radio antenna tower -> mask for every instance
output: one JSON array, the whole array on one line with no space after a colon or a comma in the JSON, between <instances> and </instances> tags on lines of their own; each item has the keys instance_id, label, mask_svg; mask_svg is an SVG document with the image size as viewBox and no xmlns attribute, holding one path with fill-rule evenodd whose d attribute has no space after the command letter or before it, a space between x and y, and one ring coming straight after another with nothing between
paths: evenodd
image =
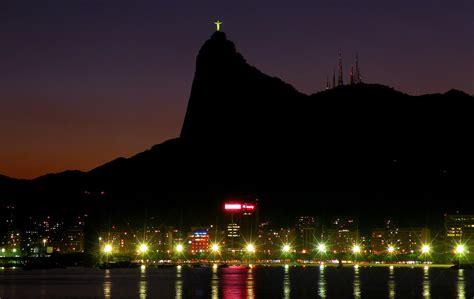
<instances>
[{"instance_id":1,"label":"radio antenna tower","mask_svg":"<svg viewBox=\"0 0 474 299\"><path fill-rule=\"evenodd\" d=\"M339 55L339 65L338 82L338 86L340 86L344 85L343 81L343 77L342 60L342 56L340 52Z\"/></svg>"},{"instance_id":2,"label":"radio antenna tower","mask_svg":"<svg viewBox=\"0 0 474 299\"><path fill-rule=\"evenodd\" d=\"M362 83L362 79L360 71L358 55L358 52L356 52L356 60L355 65L356 63L355 76L355 83L357 84Z\"/></svg>"}]
</instances>

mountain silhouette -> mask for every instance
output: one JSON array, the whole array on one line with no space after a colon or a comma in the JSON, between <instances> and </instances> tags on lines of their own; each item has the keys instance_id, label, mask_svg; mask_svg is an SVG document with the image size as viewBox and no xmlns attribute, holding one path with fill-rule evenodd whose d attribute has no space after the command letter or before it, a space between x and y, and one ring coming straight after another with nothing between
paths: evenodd
<instances>
[{"instance_id":1,"label":"mountain silhouette","mask_svg":"<svg viewBox=\"0 0 474 299\"><path fill-rule=\"evenodd\" d=\"M0 186L7 194L15 194L20 189L27 189L27 194L57 190L69 192L114 192L121 195L123 191L135 192L148 191L154 192L193 191L216 189L227 191L266 190L351 190L365 188L466 188L472 178L473 150L471 139L474 120L471 116L474 98L460 91L452 90L442 94L411 96L378 84L361 84L341 86L310 95L302 94L290 85L277 78L266 75L246 62L223 32L215 32L198 53L195 75L183 126L179 137L155 146L130 158L119 158L87 172L71 171L43 176L30 181L19 181L0 176Z\"/></svg>"},{"instance_id":2,"label":"mountain silhouette","mask_svg":"<svg viewBox=\"0 0 474 299\"><path fill-rule=\"evenodd\" d=\"M17 186L21 184L25 180L20 180L11 178L3 175L0 175L0 189L10 188L13 186Z\"/></svg>"},{"instance_id":3,"label":"mountain silhouette","mask_svg":"<svg viewBox=\"0 0 474 299\"><path fill-rule=\"evenodd\" d=\"M245 59L237 52L233 43L227 39L224 32L215 32L209 40L202 47L197 58L196 71L188 106L180 138L187 141L202 143L226 141L238 145L260 140L277 135L284 137L287 116L291 117L291 110L295 104L302 101L305 96L289 85L277 78L268 76L246 63Z\"/></svg>"},{"instance_id":4,"label":"mountain silhouette","mask_svg":"<svg viewBox=\"0 0 474 299\"><path fill-rule=\"evenodd\" d=\"M209 161L218 160L222 163L198 166L227 176L231 180L252 182L270 188L313 188L317 186L346 187L375 186L438 186L462 181L471 159L470 143L466 138L470 133L472 122L469 116L473 98L464 93L452 90L446 93L413 97L381 85L363 84L342 86L308 96L301 94L289 85L276 78L269 77L247 63L222 32L216 32L204 45L198 54L195 77L180 140L196 154L195 158L206 157Z\"/></svg>"}]
</instances>

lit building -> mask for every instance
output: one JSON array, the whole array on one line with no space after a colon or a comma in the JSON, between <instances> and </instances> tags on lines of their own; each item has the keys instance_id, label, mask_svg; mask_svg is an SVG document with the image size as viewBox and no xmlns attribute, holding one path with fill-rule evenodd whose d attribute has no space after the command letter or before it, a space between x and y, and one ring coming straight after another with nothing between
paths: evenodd
<instances>
[{"instance_id":1,"label":"lit building","mask_svg":"<svg viewBox=\"0 0 474 299\"><path fill-rule=\"evenodd\" d=\"M413 253L419 251L422 245L430 243L430 230L427 228L399 228L398 231L396 241L396 249L399 253L406 254Z\"/></svg>"},{"instance_id":2,"label":"lit building","mask_svg":"<svg viewBox=\"0 0 474 299\"><path fill-rule=\"evenodd\" d=\"M63 253L80 253L84 252L84 232L85 218L88 216L87 215L79 216L74 220L72 224L68 225L66 229L64 229L64 234L61 241L60 251Z\"/></svg>"},{"instance_id":3,"label":"lit building","mask_svg":"<svg viewBox=\"0 0 474 299\"><path fill-rule=\"evenodd\" d=\"M401 228L387 227L385 228L373 229L371 233L371 241L370 241L372 253L378 255L386 253L389 246L393 247L396 253L401 254L411 254L419 251L422 245L430 242L430 230L426 228Z\"/></svg>"},{"instance_id":4,"label":"lit building","mask_svg":"<svg viewBox=\"0 0 474 299\"><path fill-rule=\"evenodd\" d=\"M141 230L138 234L138 239L137 237L135 241L135 251L141 242L145 242L150 250L150 255L152 251L158 259L166 259L171 258L175 249L177 244L183 244L183 240L182 236L181 231L171 226L157 225L151 224L146 227L145 235Z\"/></svg>"},{"instance_id":5,"label":"lit building","mask_svg":"<svg viewBox=\"0 0 474 299\"><path fill-rule=\"evenodd\" d=\"M359 232L358 225L357 221L351 218L337 218L332 221L332 225L329 234L329 242L331 245L332 250L338 253L341 252L351 252L353 245L359 243Z\"/></svg>"},{"instance_id":6,"label":"lit building","mask_svg":"<svg viewBox=\"0 0 474 299\"><path fill-rule=\"evenodd\" d=\"M283 244L290 244L293 248L297 233L296 232L295 228L288 228L270 229L268 223L262 223L261 225L260 234L257 242L260 251L265 254L269 257L272 256L280 258L281 254L281 249Z\"/></svg>"},{"instance_id":7,"label":"lit building","mask_svg":"<svg viewBox=\"0 0 474 299\"><path fill-rule=\"evenodd\" d=\"M14 249L15 252L19 252L21 244L22 239L21 238L22 236L20 231L17 226L16 214L16 210L14 205L8 204L2 208L1 214L2 223L2 227L0 228L2 235L0 242L1 247L5 249L7 253L8 252L13 252Z\"/></svg>"},{"instance_id":8,"label":"lit building","mask_svg":"<svg viewBox=\"0 0 474 299\"><path fill-rule=\"evenodd\" d=\"M70 228L66 230L63 244L63 248L62 252L65 253L73 253L80 252L80 253L84 252L84 231L82 227L73 227L75 228Z\"/></svg>"},{"instance_id":9,"label":"lit building","mask_svg":"<svg viewBox=\"0 0 474 299\"><path fill-rule=\"evenodd\" d=\"M370 249L372 253L377 255L383 253L387 251L388 246L393 246L395 247L397 243L398 235L399 230L396 224L393 220L385 220L385 228L376 228L372 229L370 237Z\"/></svg>"},{"instance_id":10,"label":"lit building","mask_svg":"<svg viewBox=\"0 0 474 299\"><path fill-rule=\"evenodd\" d=\"M377 255L382 253L387 249L388 243L390 243L388 240L388 233L386 229L384 228L375 228L377 229L372 229L371 233L371 237L370 244L372 253Z\"/></svg>"},{"instance_id":11,"label":"lit building","mask_svg":"<svg viewBox=\"0 0 474 299\"><path fill-rule=\"evenodd\" d=\"M240 227L238 224L234 223L229 223L227 226L227 238L240 238Z\"/></svg>"},{"instance_id":12,"label":"lit building","mask_svg":"<svg viewBox=\"0 0 474 299\"><path fill-rule=\"evenodd\" d=\"M224 211L226 212L228 220L226 226L226 238L225 242L228 250L234 250L241 249L243 244L250 242L254 242L258 237L259 230L258 225L258 208L257 201L254 203L250 203L246 202L226 202L224 205Z\"/></svg>"},{"instance_id":13,"label":"lit building","mask_svg":"<svg viewBox=\"0 0 474 299\"><path fill-rule=\"evenodd\" d=\"M171 227L169 227L166 233L167 245L166 243L168 252L171 252L175 251L177 245L179 244L183 244L184 242L183 234L182 234L181 230Z\"/></svg>"},{"instance_id":14,"label":"lit building","mask_svg":"<svg viewBox=\"0 0 474 299\"><path fill-rule=\"evenodd\" d=\"M107 245L111 245L115 253L124 254L131 254L136 253L138 247L140 242L138 235L129 229L125 230L120 229L118 226L112 225L109 231L99 233L99 248L103 248Z\"/></svg>"},{"instance_id":15,"label":"lit building","mask_svg":"<svg viewBox=\"0 0 474 299\"><path fill-rule=\"evenodd\" d=\"M459 243L468 243L469 247L474 246L474 215L445 215L445 235L448 246Z\"/></svg>"},{"instance_id":16,"label":"lit building","mask_svg":"<svg viewBox=\"0 0 474 299\"><path fill-rule=\"evenodd\" d=\"M297 244L296 244L299 250L307 252L313 248L316 243L317 227L315 218L311 216L302 216L298 218L296 226L297 234L298 232Z\"/></svg>"},{"instance_id":17,"label":"lit building","mask_svg":"<svg viewBox=\"0 0 474 299\"><path fill-rule=\"evenodd\" d=\"M66 234L68 228L63 222L50 216L36 217L29 216L23 221L23 226L22 250L24 255L37 256L54 253L60 253L65 249L67 233ZM82 249L83 251L83 244Z\"/></svg>"},{"instance_id":18,"label":"lit building","mask_svg":"<svg viewBox=\"0 0 474 299\"><path fill-rule=\"evenodd\" d=\"M209 234L209 239L212 244L225 244L226 236L227 236L227 232L224 230L219 229L217 225L210 225L208 229L207 230Z\"/></svg>"},{"instance_id":19,"label":"lit building","mask_svg":"<svg viewBox=\"0 0 474 299\"><path fill-rule=\"evenodd\" d=\"M210 242L209 238L209 234L208 231L204 230L194 230L190 236L191 248L191 252L192 254L205 253L209 251Z\"/></svg>"},{"instance_id":20,"label":"lit building","mask_svg":"<svg viewBox=\"0 0 474 299\"><path fill-rule=\"evenodd\" d=\"M290 228L281 228L278 232L277 230L277 235L281 242L287 244L293 243L296 238L296 232L294 229Z\"/></svg>"},{"instance_id":21,"label":"lit building","mask_svg":"<svg viewBox=\"0 0 474 299\"><path fill-rule=\"evenodd\" d=\"M270 222L267 221L260 224L259 225L259 246L262 252L271 255L272 251L273 251L275 246L275 242L278 237L278 233L274 231L274 230L270 228Z\"/></svg>"}]
</instances>

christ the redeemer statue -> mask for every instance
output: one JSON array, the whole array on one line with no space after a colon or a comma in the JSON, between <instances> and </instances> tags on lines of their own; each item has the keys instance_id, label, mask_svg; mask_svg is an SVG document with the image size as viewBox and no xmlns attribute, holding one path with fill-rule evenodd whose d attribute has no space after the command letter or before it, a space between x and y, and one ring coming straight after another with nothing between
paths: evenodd
<instances>
[{"instance_id":1,"label":"christ the redeemer statue","mask_svg":"<svg viewBox=\"0 0 474 299\"><path fill-rule=\"evenodd\" d=\"M216 30L219 31L220 31L220 25L224 22L219 21L221 20L217 20L213 23L216 25Z\"/></svg>"}]
</instances>

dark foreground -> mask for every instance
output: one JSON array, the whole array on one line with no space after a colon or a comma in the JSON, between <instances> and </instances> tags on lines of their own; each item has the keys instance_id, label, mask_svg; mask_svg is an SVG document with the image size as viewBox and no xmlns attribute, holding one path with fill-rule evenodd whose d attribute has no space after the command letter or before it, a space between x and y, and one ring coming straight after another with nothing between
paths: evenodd
<instances>
[{"instance_id":1,"label":"dark foreground","mask_svg":"<svg viewBox=\"0 0 474 299\"><path fill-rule=\"evenodd\" d=\"M355 298L474 298L474 271L442 268L378 267L347 267L340 269L333 267L257 267L252 269L240 268L196 268L184 267L160 269L118 269L106 270L82 268L68 269L23 271L19 270L0 270L0 298L183 298Z\"/></svg>"}]
</instances>

